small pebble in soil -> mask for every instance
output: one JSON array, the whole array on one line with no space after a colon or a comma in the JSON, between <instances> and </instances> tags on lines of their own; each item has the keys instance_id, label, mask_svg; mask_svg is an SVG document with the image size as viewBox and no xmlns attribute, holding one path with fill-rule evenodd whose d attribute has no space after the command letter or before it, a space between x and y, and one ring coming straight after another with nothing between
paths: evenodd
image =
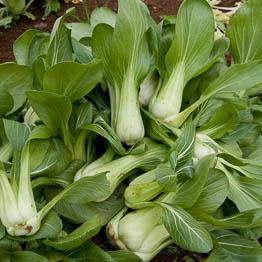
<instances>
[{"instance_id":1,"label":"small pebble in soil","mask_svg":"<svg viewBox=\"0 0 262 262\"><path fill-rule=\"evenodd\" d=\"M43 29L47 28L48 25L46 23L42 22L39 23L34 25L34 28L42 30L40 29Z\"/></svg>"}]
</instances>

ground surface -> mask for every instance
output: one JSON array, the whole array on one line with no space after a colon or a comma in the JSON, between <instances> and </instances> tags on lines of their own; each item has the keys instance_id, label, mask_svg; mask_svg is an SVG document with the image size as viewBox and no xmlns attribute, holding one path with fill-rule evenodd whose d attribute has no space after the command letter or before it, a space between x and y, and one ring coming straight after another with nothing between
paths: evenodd
<instances>
[{"instance_id":1,"label":"ground surface","mask_svg":"<svg viewBox=\"0 0 262 262\"><path fill-rule=\"evenodd\" d=\"M63 4L61 9L58 13L50 15L47 20L42 20L43 12L40 1L35 1L36 3L31 6L29 10L31 12L38 18L34 21L31 21L25 17L23 17L8 29L4 29L0 27L0 63L14 60L12 52L12 46L15 39L25 31L32 28L35 28L43 31L50 32L55 21L59 16L63 14L65 10L72 6L72 4ZM153 17L157 20L163 15L172 15L177 13L178 8L182 1L183 0L143 0L148 6ZM159 255L154 258L153 262L162 262L185 261L183 258L187 255L191 255L194 261L201 261L204 257L198 254L187 254L180 250L175 251L175 246L162 251ZM115 10L117 9L117 0L90 0L88 8L90 12L92 10L98 6L107 6ZM106 250L112 248L106 238L103 234L99 234L93 239L95 243L99 245ZM76 15L82 19L86 17L82 5L76 5ZM223 4L225 6L230 6L236 0L225 0Z\"/></svg>"}]
</instances>

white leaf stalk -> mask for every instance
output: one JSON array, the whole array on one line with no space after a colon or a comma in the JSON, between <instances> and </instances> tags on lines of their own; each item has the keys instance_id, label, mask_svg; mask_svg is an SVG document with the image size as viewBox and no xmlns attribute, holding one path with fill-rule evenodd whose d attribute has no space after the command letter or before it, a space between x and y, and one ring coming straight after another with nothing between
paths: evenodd
<instances>
[{"instance_id":1,"label":"white leaf stalk","mask_svg":"<svg viewBox=\"0 0 262 262\"><path fill-rule=\"evenodd\" d=\"M111 220L107 226L106 232L109 239L111 240L112 244L124 250L128 250L134 252L138 256L145 262L149 261L156 255L164 248L174 242L165 228L162 222L162 213L160 207L148 207L131 212L126 214L129 209L125 208L121 211Z\"/></svg>"},{"instance_id":2,"label":"white leaf stalk","mask_svg":"<svg viewBox=\"0 0 262 262\"><path fill-rule=\"evenodd\" d=\"M155 117L166 122L171 116L179 114L182 102L183 92L186 82L184 76L185 69L183 63L179 63L174 69L169 77L164 81L162 86L155 93L150 102L149 106L149 110L153 113Z\"/></svg>"},{"instance_id":3,"label":"white leaf stalk","mask_svg":"<svg viewBox=\"0 0 262 262\"><path fill-rule=\"evenodd\" d=\"M160 185L156 179L156 176L159 171L159 167L149 171L139 176L133 180L131 182L126 189L124 195L125 199L125 203L128 207L133 208L139 208L144 206L144 202L152 200L155 197L162 191L163 187L164 186Z\"/></svg>"},{"instance_id":4,"label":"white leaf stalk","mask_svg":"<svg viewBox=\"0 0 262 262\"><path fill-rule=\"evenodd\" d=\"M19 176L18 186L11 186L6 173L3 168L0 168L0 201L1 199L0 215L2 224L6 227L7 231L10 235L16 236L29 235L35 234L38 230L40 226L40 221L38 218L37 211L34 199L33 191L31 185L30 173L29 166L29 144L26 144L22 152L21 157L20 178Z\"/></svg>"},{"instance_id":5,"label":"white leaf stalk","mask_svg":"<svg viewBox=\"0 0 262 262\"><path fill-rule=\"evenodd\" d=\"M166 146L154 143L153 141L144 139L148 142L147 145L147 150L143 153L135 155L129 155L121 157L110 162L110 155L106 156L103 156L92 164L85 167L79 170L75 176L75 181L87 176L95 176L100 174L105 173L107 179L110 183L111 191L113 192L121 182L129 176L129 172L135 169L143 166L151 164L155 166L165 160L166 154L168 150Z\"/></svg>"},{"instance_id":6,"label":"white leaf stalk","mask_svg":"<svg viewBox=\"0 0 262 262\"><path fill-rule=\"evenodd\" d=\"M138 93L137 84L132 74L128 74L128 77L124 78L123 84L121 88L119 101L118 104L118 110L116 119L115 128L116 132L120 138L120 140L124 142L129 145L132 145L143 138L145 134L145 131L142 118L140 111L140 107L138 99Z\"/></svg>"},{"instance_id":7,"label":"white leaf stalk","mask_svg":"<svg viewBox=\"0 0 262 262\"><path fill-rule=\"evenodd\" d=\"M147 77L145 79L140 86L139 99L140 104L145 107L148 106L150 101L153 96L156 89L160 81L159 77L158 76L154 69L153 71L149 73Z\"/></svg>"}]
</instances>

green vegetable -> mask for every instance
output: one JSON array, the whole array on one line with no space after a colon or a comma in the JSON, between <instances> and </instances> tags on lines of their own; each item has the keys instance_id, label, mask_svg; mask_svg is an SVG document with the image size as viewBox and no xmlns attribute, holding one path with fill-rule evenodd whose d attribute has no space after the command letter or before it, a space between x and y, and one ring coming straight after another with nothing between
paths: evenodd
<instances>
[{"instance_id":1,"label":"green vegetable","mask_svg":"<svg viewBox=\"0 0 262 262\"><path fill-rule=\"evenodd\" d=\"M139 86L149 72L151 62L149 45L147 37L147 32L151 27L154 24L145 5L141 1L119 0L119 10L114 28L105 24L98 24L94 30L92 40L92 47L94 56L101 59L104 67L105 77L109 87L111 106L111 124L114 129L120 138L122 142L132 145L144 137L144 126L140 112L138 96L139 90Z\"/></svg>"},{"instance_id":2,"label":"green vegetable","mask_svg":"<svg viewBox=\"0 0 262 262\"><path fill-rule=\"evenodd\" d=\"M197 75L199 71L203 68L211 53L214 43L214 23L212 11L208 4L204 1L198 0L188 0L184 2L179 10L176 21L176 29L173 42L166 55L165 60L166 71L163 77L162 85L157 88L150 102L149 109L157 118L166 121L176 116L180 112L182 101L184 88L190 79ZM201 16L197 15L201 12Z\"/></svg>"}]
</instances>

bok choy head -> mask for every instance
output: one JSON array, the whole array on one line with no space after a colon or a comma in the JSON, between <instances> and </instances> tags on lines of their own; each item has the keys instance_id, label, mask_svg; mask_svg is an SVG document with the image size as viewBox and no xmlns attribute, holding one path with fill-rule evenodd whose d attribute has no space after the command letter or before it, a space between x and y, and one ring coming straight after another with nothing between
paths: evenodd
<instances>
[{"instance_id":1,"label":"bok choy head","mask_svg":"<svg viewBox=\"0 0 262 262\"><path fill-rule=\"evenodd\" d=\"M9 181L5 167L1 163L0 170L0 196L1 206L0 213L1 221L6 228L8 233L15 236L24 235L30 235L35 233L40 228L40 222L37 217L37 212L31 185L30 170L30 160L29 156L30 142L26 142L30 134L30 130L28 126L11 120L4 120L5 129L9 140L15 151L13 157L13 168L11 169L10 180Z\"/></svg>"},{"instance_id":2,"label":"bok choy head","mask_svg":"<svg viewBox=\"0 0 262 262\"><path fill-rule=\"evenodd\" d=\"M149 261L165 247L172 243L173 241L164 226L162 222L161 211L160 207L150 207L134 211L127 214L127 207L121 211L111 220L107 226L107 235L110 240L112 244L122 249L128 250L133 252L137 255L144 261Z\"/></svg>"},{"instance_id":3,"label":"bok choy head","mask_svg":"<svg viewBox=\"0 0 262 262\"><path fill-rule=\"evenodd\" d=\"M106 81L108 82L111 106L111 124L120 138L122 142L132 145L144 137L144 127L140 111L138 96L140 84L149 72L151 61L151 57L147 35L147 32L154 23L145 5L140 0L119 0L119 10L114 28L105 24L100 24L96 26L93 32L92 45L94 57L100 58L103 64Z\"/></svg>"},{"instance_id":4,"label":"bok choy head","mask_svg":"<svg viewBox=\"0 0 262 262\"><path fill-rule=\"evenodd\" d=\"M174 40L165 57L165 62L166 72L161 76L163 79L163 83L156 91L150 102L149 109L158 119L165 121L179 113L181 108L184 88L188 81L192 78L204 67L208 60L214 44L214 19L211 7L209 5L205 0L185 0L180 8L177 16L175 34Z\"/></svg>"}]
</instances>

